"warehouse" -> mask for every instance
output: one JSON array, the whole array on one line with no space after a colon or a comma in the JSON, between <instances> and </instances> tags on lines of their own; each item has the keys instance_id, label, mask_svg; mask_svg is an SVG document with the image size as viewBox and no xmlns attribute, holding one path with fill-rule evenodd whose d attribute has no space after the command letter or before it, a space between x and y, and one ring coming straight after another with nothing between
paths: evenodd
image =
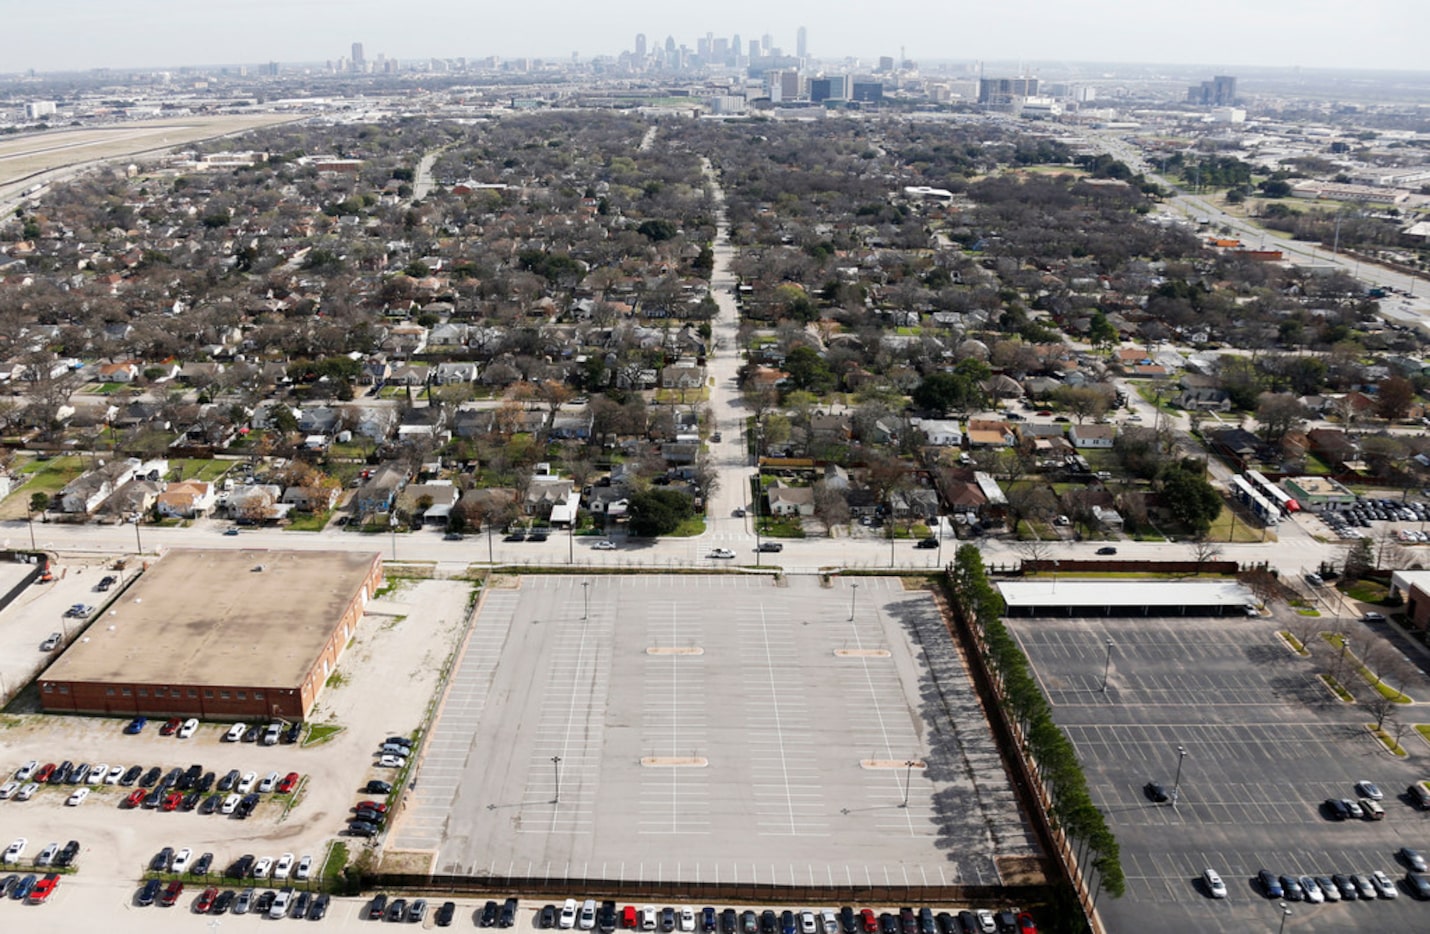
<instances>
[{"instance_id":1,"label":"warehouse","mask_svg":"<svg viewBox=\"0 0 1430 934\"><path fill-rule=\"evenodd\" d=\"M379 553L274 551L259 549L212 551L175 549L149 568L39 679L40 699L45 711L212 719L305 719L383 578Z\"/></svg>"},{"instance_id":2,"label":"warehouse","mask_svg":"<svg viewBox=\"0 0 1430 934\"><path fill-rule=\"evenodd\" d=\"M1235 580L1061 580L1002 581L996 585L1005 600L1007 616L1198 616L1245 615L1256 612L1256 598L1246 587Z\"/></svg>"}]
</instances>

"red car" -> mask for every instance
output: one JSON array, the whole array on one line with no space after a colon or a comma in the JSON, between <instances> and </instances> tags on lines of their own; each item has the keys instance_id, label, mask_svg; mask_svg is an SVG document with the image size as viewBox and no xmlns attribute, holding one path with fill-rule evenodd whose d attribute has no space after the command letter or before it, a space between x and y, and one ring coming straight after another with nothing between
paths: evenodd
<instances>
[{"instance_id":1,"label":"red car","mask_svg":"<svg viewBox=\"0 0 1430 934\"><path fill-rule=\"evenodd\" d=\"M387 805L372 801L362 801L357 804L353 810L371 810L380 813L385 813L387 809Z\"/></svg>"},{"instance_id":2,"label":"red car","mask_svg":"<svg viewBox=\"0 0 1430 934\"><path fill-rule=\"evenodd\" d=\"M217 887L207 887L201 894L194 904L194 911L197 913L206 913L210 911L217 896L219 891Z\"/></svg>"},{"instance_id":3,"label":"red car","mask_svg":"<svg viewBox=\"0 0 1430 934\"><path fill-rule=\"evenodd\" d=\"M183 793L175 792L165 796L160 809L166 812L171 812L177 810L183 800Z\"/></svg>"},{"instance_id":4,"label":"red car","mask_svg":"<svg viewBox=\"0 0 1430 934\"><path fill-rule=\"evenodd\" d=\"M52 873L44 876L34 887L28 896L29 904L36 904L43 903L53 892L59 882L59 874Z\"/></svg>"},{"instance_id":5,"label":"red car","mask_svg":"<svg viewBox=\"0 0 1430 934\"><path fill-rule=\"evenodd\" d=\"M164 890L160 898L160 904L165 907L169 907L173 906L181 895L184 887L182 882L175 880L170 882Z\"/></svg>"},{"instance_id":6,"label":"red car","mask_svg":"<svg viewBox=\"0 0 1430 934\"><path fill-rule=\"evenodd\" d=\"M276 787L277 792L283 794L289 793L294 789L300 778L300 774L296 772L290 772L279 781Z\"/></svg>"},{"instance_id":7,"label":"red car","mask_svg":"<svg viewBox=\"0 0 1430 934\"><path fill-rule=\"evenodd\" d=\"M182 720L178 718L170 718L160 730L160 735L165 736L174 735L182 724Z\"/></svg>"},{"instance_id":8,"label":"red car","mask_svg":"<svg viewBox=\"0 0 1430 934\"><path fill-rule=\"evenodd\" d=\"M33 776L31 780L37 784L46 784L57 767L56 763L47 763L40 768Z\"/></svg>"},{"instance_id":9,"label":"red car","mask_svg":"<svg viewBox=\"0 0 1430 934\"><path fill-rule=\"evenodd\" d=\"M1037 930L1034 921L1029 913L1023 912L1017 916L1019 934L1037 934Z\"/></svg>"},{"instance_id":10,"label":"red car","mask_svg":"<svg viewBox=\"0 0 1430 934\"><path fill-rule=\"evenodd\" d=\"M862 930L868 934L877 934L879 927L879 922L876 914L872 909L866 908L860 912Z\"/></svg>"},{"instance_id":11,"label":"red car","mask_svg":"<svg viewBox=\"0 0 1430 934\"><path fill-rule=\"evenodd\" d=\"M142 789L138 789L129 794L121 803L121 807L130 809L140 807L147 795L146 791Z\"/></svg>"}]
</instances>

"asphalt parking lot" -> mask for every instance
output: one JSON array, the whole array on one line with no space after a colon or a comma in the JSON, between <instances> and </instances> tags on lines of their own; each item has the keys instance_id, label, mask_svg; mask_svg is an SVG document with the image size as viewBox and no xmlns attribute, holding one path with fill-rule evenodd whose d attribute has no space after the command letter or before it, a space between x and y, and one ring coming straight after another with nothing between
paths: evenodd
<instances>
[{"instance_id":1,"label":"asphalt parking lot","mask_svg":"<svg viewBox=\"0 0 1430 934\"><path fill-rule=\"evenodd\" d=\"M1120 847L1129 890L1123 899L1100 898L1097 908L1112 932L1154 928L1165 932L1275 930L1282 920L1277 902L1264 897L1253 882L1259 868L1296 876L1384 871L1399 883L1406 870L1392 855L1401 846L1430 850L1430 813L1415 810L1403 796L1410 782L1430 776L1430 749L1410 730L1403 739L1410 758L1398 762L1363 729L1367 711L1338 701L1314 677L1316 668L1278 640L1275 620L1235 618L1008 619L1052 702L1055 716L1077 748L1095 801L1108 817ZM1415 931L1430 928L1430 907L1413 900L1402 882L1398 899L1364 903L1291 904L1286 931L1356 930ZM1385 820L1334 822L1319 812L1325 798L1354 798L1358 780L1376 781L1385 793ZM1195 880L1207 866L1218 870L1231 891L1225 902L1207 898ZM1152 803L1143 790L1150 779L1177 790L1177 805ZM1405 688L1416 699L1430 699L1430 683L1420 676ZM1412 709L1405 714L1409 722L1430 721Z\"/></svg>"},{"instance_id":2,"label":"asphalt parking lot","mask_svg":"<svg viewBox=\"0 0 1430 934\"><path fill-rule=\"evenodd\" d=\"M927 593L905 590L897 579L867 578L821 587L818 577L715 576L529 577L487 592L423 755L415 786L386 849L428 854L433 871L544 877L819 884L997 882L996 856L1028 855L1033 846L961 663Z\"/></svg>"}]
</instances>

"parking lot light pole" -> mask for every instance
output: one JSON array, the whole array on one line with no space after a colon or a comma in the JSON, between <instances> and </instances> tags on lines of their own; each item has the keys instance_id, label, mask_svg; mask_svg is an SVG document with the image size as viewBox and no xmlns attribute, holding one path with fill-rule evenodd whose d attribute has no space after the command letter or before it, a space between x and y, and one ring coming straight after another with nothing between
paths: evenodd
<instances>
[{"instance_id":1,"label":"parking lot light pole","mask_svg":"<svg viewBox=\"0 0 1430 934\"><path fill-rule=\"evenodd\" d=\"M1278 906L1281 912L1281 922L1278 934L1284 934L1286 921L1292 914L1292 910L1283 902L1279 902Z\"/></svg>"},{"instance_id":2,"label":"parking lot light pole","mask_svg":"<svg viewBox=\"0 0 1430 934\"><path fill-rule=\"evenodd\" d=\"M582 581L583 595L583 622L589 618L589 581Z\"/></svg>"},{"instance_id":3,"label":"parking lot light pole","mask_svg":"<svg viewBox=\"0 0 1430 934\"><path fill-rule=\"evenodd\" d=\"M904 798L900 807L907 808L911 789L911 779L912 769L916 764L916 760L910 759L905 762L906 768L906 780L905 785Z\"/></svg>"},{"instance_id":4,"label":"parking lot light pole","mask_svg":"<svg viewBox=\"0 0 1430 934\"><path fill-rule=\"evenodd\" d=\"M851 584L851 605L849 621L853 621L855 617L855 600L859 583L855 582Z\"/></svg>"},{"instance_id":5,"label":"parking lot light pole","mask_svg":"<svg viewBox=\"0 0 1430 934\"><path fill-rule=\"evenodd\" d=\"M1187 754L1185 747L1178 745L1177 750L1179 756L1178 765L1174 786L1171 796L1171 803L1174 808L1178 805L1180 777L1182 770L1183 762Z\"/></svg>"},{"instance_id":6,"label":"parking lot light pole","mask_svg":"<svg viewBox=\"0 0 1430 934\"><path fill-rule=\"evenodd\" d=\"M552 803L559 804L560 794L560 770L561 756L555 755L550 758L553 763L555 774L555 792Z\"/></svg>"},{"instance_id":7,"label":"parking lot light pole","mask_svg":"<svg viewBox=\"0 0 1430 934\"><path fill-rule=\"evenodd\" d=\"M1101 692L1105 694L1107 690L1111 655L1114 645L1114 641L1109 638L1106 641L1106 655L1104 671L1101 688Z\"/></svg>"}]
</instances>

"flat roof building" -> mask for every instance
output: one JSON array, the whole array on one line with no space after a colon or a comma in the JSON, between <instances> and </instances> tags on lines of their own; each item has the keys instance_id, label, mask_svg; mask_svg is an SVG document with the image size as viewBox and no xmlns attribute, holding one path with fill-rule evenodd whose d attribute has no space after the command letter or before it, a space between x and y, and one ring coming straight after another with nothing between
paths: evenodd
<instances>
[{"instance_id":1,"label":"flat roof building","mask_svg":"<svg viewBox=\"0 0 1430 934\"><path fill-rule=\"evenodd\" d=\"M1247 587L1233 579L1209 581L1185 580L1111 581L1105 580L1038 579L998 582L997 587L1005 602L1007 616L1054 616L1201 615L1205 616L1244 615L1249 607L1255 607L1257 600Z\"/></svg>"},{"instance_id":2,"label":"flat roof building","mask_svg":"<svg viewBox=\"0 0 1430 934\"><path fill-rule=\"evenodd\" d=\"M1329 504L1348 504L1356 502L1356 494L1333 478L1322 476L1299 476L1282 478L1281 484L1297 501L1303 507L1323 506Z\"/></svg>"},{"instance_id":3,"label":"flat roof building","mask_svg":"<svg viewBox=\"0 0 1430 934\"><path fill-rule=\"evenodd\" d=\"M153 565L47 669L39 681L41 704L46 711L127 715L190 716L213 720L267 717L298 720L306 717L383 578L379 553L274 551L259 549L212 551L175 549Z\"/></svg>"}]
</instances>

